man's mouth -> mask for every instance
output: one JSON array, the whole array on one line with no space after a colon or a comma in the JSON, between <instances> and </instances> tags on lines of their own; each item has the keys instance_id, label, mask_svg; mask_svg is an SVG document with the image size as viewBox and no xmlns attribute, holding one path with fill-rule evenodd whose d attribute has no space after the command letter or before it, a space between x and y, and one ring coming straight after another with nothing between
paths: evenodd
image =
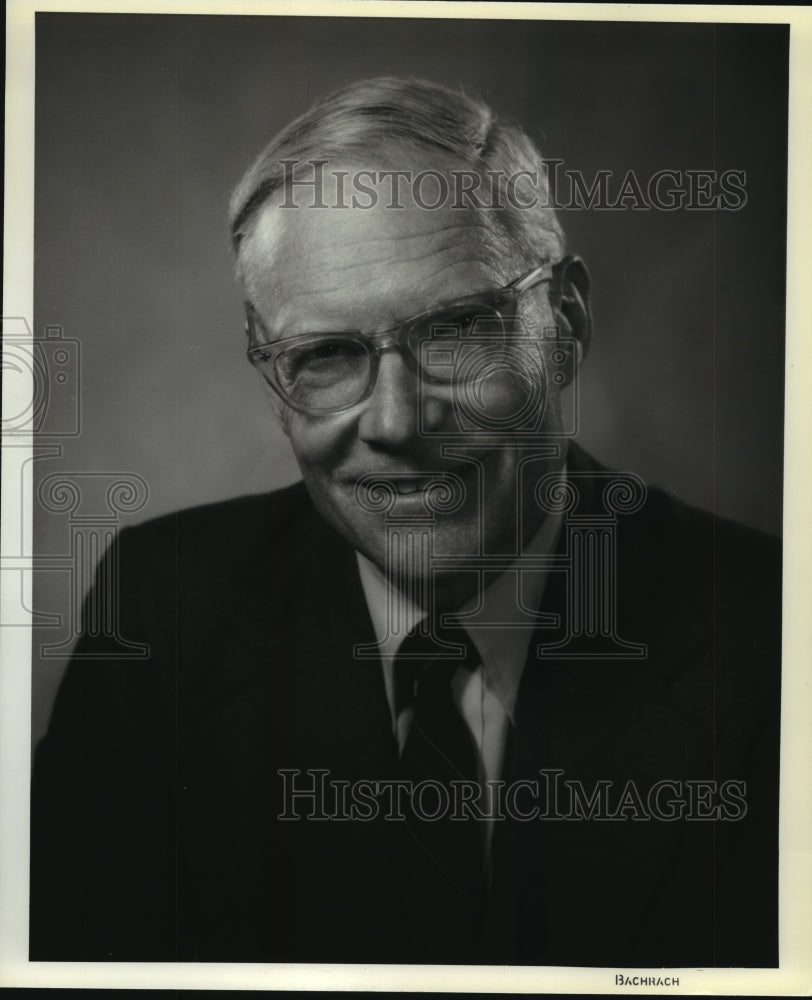
<instances>
[{"instance_id":1,"label":"man's mouth","mask_svg":"<svg viewBox=\"0 0 812 1000\"><path fill-rule=\"evenodd\" d=\"M450 512L457 509L464 500L471 497L475 487L477 468L468 464L446 469L423 472L390 470L386 472L364 474L353 482L353 492L361 507L374 513L385 510L387 502L422 502L437 507L437 511Z\"/></svg>"}]
</instances>

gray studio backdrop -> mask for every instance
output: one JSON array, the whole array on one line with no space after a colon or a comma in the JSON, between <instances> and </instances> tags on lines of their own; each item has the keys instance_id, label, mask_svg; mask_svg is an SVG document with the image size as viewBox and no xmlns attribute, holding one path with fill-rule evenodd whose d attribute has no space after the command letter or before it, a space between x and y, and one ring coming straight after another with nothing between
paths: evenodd
<instances>
[{"instance_id":1,"label":"gray studio backdrop","mask_svg":"<svg viewBox=\"0 0 812 1000\"><path fill-rule=\"evenodd\" d=\"M240 293L233 280L225 217L230 189L268 138L319 95L358 77L383 74L423 76L478 92L500 113L524 124L548 156L591 179L599 169L647 178L658 170L745 170L748 202L740 211L567 211L561 214L571 247L585 258L593 277L595 337L581 381L581 442L607 463L635 472L686 500L773 533L781 531L787 79L787 27L496 21L41 14L37 16L35 334L70 342L69 377L53 388L41 441L59 444L60 454L35 460L35 612L50 616L35 633L33 738L43 732L72 637L71 585L81 597L98 544L115 528L183 507L282 486L298 478L294 460L272 417L258 377L245 360ZM82 495L59 493L59 476L70 479ZM86 565L76 576L77 545Z\"/></svg>"}]
</instances>

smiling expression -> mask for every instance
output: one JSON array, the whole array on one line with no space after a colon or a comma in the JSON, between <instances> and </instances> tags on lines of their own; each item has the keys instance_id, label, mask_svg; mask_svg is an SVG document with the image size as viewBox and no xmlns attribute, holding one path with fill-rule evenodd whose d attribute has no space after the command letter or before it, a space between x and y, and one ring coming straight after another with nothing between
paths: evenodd
<instances>
[{"instance_id":1,"label":"smiling expression","mask_svg":"<svg viewBox=\"0 0 812 1000\"><path fill-rule=\"evenodd\" d=\"M516 379L498 375L479 387L478 403L504 430L486 436L461 422L449 385L418 385L418 376L397 348L382 352L375 387L365 400L339 413L315 416L288 410L283 420L306 485L318 510L355 548L382 568L386 568L385 513L358 502L359 481L371 474L390 482L396 494L388 514L406 518L425 512L425 486L439 478L463 487L464 499L455 510L436 514L432 529L434 553L450 556L516 552L520 486L519 465L529 453L513 439L503 416L516 407ZM396 327L403 319L476 293L500 288L523 272L520 264L501 262L491 230L477 211L444 206L431 212L407 201L403 210L387 209L385 193L371 209L280 209L278 198L264 205L240 252L246 291L270 342L310 332L351 331L378 332ZM524 537L538 525L541 516L529 498L522 498L521 530ZM548 397L544 411L544 431L555 433L559 408L555 396ZM533 294L533 307L543 311L542 324L554 322L544 287ZM533 480L562 461L558 457L533 463Z\"/></svg>"}]
</instances>

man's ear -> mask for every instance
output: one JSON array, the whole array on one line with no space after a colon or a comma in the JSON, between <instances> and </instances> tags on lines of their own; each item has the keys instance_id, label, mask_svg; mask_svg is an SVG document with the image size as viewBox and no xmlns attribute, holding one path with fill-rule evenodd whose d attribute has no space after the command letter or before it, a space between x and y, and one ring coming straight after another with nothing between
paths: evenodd
<instances>
[{"instance_id":1,"label":"man's ear","mask_svg":"<svg viewBox=\"0 0 812 1000\"><path fill-rule=\"evenodd\" d=\"M561 325L561 337L576 339L580 346L580 361L583 362L589 349L592 332L592 319L590 301L590 281L587 269L583 261L578 256L571 256L562 261L560 274L558 278L560 293L559 301L556 311L556 319Z\"/></svg>"}]
</instances>

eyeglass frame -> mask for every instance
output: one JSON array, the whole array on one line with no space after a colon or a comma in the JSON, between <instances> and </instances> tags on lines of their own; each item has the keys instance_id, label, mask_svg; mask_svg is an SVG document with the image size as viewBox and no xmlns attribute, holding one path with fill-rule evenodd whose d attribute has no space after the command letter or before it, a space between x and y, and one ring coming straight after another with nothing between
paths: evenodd
<instances>
[{"instance_id":1,"label":"eyeglass frame","mask_svg":"<svg viewBox=\"0 0 812 1000\"><path fill-rule=\"evenodd\" d=\"M506 303L515 304L522 294L544 283L553 282L556 300L561 296L560 278L563 271L573 258L567 255L556 263L545 261L501 288L473 293L459 299L440 304L400 322L396 326L372 334L357 330L331 331L314 331L266 343L257 343L256 331L257 325L265 329L256 309L250 301L244 300L246 319L245 333L253 344L249 346L246 353L249 361L285 405L305 415L322 416L339 414L360 404L370 397L376 386L381 353L395 347L413 372L430 384L454 385L454 379L442 379L425 372L413 350L409 349L407 341L408 334L416 325L434 315L470 304L493 305L502 321L506 318L498 309ZM292 347L310 340L316 341L321 337L343 338L362 344L367 354L370 365L366 390L357 399L338 407L310 407L292 400L276 382L260 367L260 362L271 362L271 369L275 374L277 357Z\"/></svg>"}]
</instances>

